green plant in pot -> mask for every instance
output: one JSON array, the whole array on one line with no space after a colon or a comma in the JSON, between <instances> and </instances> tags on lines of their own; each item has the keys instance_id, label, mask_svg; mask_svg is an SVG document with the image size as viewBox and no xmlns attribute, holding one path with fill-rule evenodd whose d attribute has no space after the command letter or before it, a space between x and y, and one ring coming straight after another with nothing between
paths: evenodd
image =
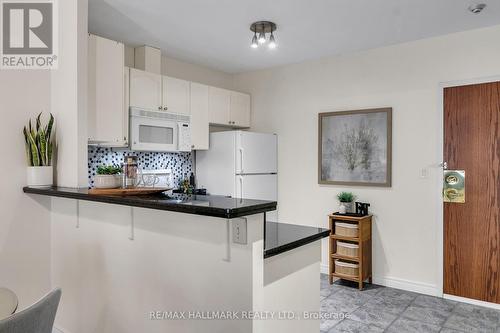
<instances>
[{"instance_id":1,"label":"green plant in pot","mask_svg":"<svg viewBox=\"0 0 500 333\"><path fill-rule=\"evenodd\" d=\"M355 195L351 192L341 192L336 196L340 203L339 206L339 213L343 214L348 213L352 213L353 211L353 203L355 199Z\"/></svg>"},{"instance_id":2,"label":"green plant in pot","mask_svg":"<svg viewBox=\"0 0 500 333\"><path fill-rule=\"evenodd\" d=\"M27 186L46 186L53 185L53 169L52 165L53 143L52 134L54 122L54 118L51 113L47 124L43 125L41 119L42 112L36 118L33 127L31 119L29 120L28 125L23 128L23 133L25 141L25 147L28 166L27 169Z\"/></svg>"},{"instance_id":3,"label":"green plant in pot","mask_svg":"<svg viewBox=\"0 0 500 333\"><path fill-rule=\"evenodd\" d=\"M183 179L182 178L179 182L179 187L182 191L182 193L187 194L192 194L194 189L193 188L190 183L190 180L187 178Z\"/></svg>"},{"instance_id":4,"label":"green plant in pot","mask_svg":"<svg viewBox=\"0 0 500 333\"><path fill-rule=\"evenodd\" d=\"M119 188L122 184L122 175L121 177L122 170L120 167L113 165L99 165L96 171L96 175L94 178L94 186L97 188Z\"/></svg>"}]
</instances>

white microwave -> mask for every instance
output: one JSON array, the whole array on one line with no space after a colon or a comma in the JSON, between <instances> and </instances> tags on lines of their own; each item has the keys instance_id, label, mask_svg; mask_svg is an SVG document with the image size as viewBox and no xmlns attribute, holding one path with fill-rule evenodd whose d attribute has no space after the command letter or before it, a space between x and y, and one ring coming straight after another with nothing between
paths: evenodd
<instances>
[{"instance_id":1,"label":"white microwave","mask_svg":"<svg viewBox=\"0 0 500 333\"><path fill-rule=\"evenodd\" d=\"M130 109L130 144L132 150L141 151L174 152L186 152L191 150L190 115L177 114L160 111L154 111L132 107Z\"/></svg>"}]
</instances>

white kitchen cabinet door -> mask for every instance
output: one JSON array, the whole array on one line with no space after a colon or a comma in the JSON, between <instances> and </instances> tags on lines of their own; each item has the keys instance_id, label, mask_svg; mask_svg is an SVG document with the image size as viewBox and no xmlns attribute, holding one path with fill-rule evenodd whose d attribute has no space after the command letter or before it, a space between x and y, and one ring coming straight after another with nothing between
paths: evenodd
<instances>
[{"instance_id":1,"label":"white kitchen cabinet door","mask_svg":"<svg viewBox=\"0 0 500 333\"><path fill-rule=\"evenodd\" d=\"M118 42L89 34L88 59L88 132L90 144L97 144L105 146L126 146L127 142L128 130L125 126L127 116L125 111L126 105L125 91L126 79L124 75L124 45Z\"/></svg>"},{"instance_id":2,"label":"white kitchen cabinet door","mask_svg":"<svg viewBox=\"0 0 500 333\"><path fill-rule=\"evenodd\" d=\"M191 82L167 76L163 76L162 95L162 102L163 110L168 112L180 114L184 114L189 115L190 113L190 83Z\"/></svg>"},{"instance_id":3,"label":"white kitchen cabinet door","mask_svg":"<svg viewBox=\"0 0 500 333\"><path fill-rule=\"evenodd\" d=\"M213 124L224 125L231 125L230 118L230 102L231 92L225 89L214 87L209 87L209 122Z\"/></svg>"},{"instance_id":4,"label":"white kitchen cabinet door","mask_svg":"<svg viewBox=\"0 0 500 333\"><path fill-rule=\"evenodd\" d=\"M250 95L248 94L232 91L231 90L230 105L230 119L231 125L239 127L250 127L250 110L251 108Z\"/></svg>"},{"instance_id":5,"label":"white kitchen cabinet door","mask_svg":"<svg viewBox=\"0 0 500 333\"><path fill-rule=\"evenodd\" d=\"M162 77L161 75L132 68L130 70L130 106L147 109L155 111L162 110Z\"/></svg>"},{"instance_id":6,"label":"white kitchen cabinet door","mask_svg":"<svg viewBox=\"0 0 500 333\"><path fill-rule=\"evenodd\" d=\"M190 93L191 128L191 137L192 149L197 150L209 150L209 113L208 109L209 91L209 87L202 84L191 82Z\"/></svg>"}]
</instances>

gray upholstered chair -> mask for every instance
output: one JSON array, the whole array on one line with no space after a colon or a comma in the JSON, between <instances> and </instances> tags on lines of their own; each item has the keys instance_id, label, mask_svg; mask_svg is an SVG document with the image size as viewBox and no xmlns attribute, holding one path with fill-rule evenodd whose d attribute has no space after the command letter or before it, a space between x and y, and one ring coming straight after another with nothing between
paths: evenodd
<instances>
[{"instance_id":1,"label":"gray upholstered chair","mask_svg":"<svg viewBox=\"0 0 500 333\"><path fill-rule=\"evenodd\" d=\"M0 321L0 333L51 333L52 331L56 313L61 296L61 289L55 289L36 303L31 306Z\"/></svg>"}]
</instances>

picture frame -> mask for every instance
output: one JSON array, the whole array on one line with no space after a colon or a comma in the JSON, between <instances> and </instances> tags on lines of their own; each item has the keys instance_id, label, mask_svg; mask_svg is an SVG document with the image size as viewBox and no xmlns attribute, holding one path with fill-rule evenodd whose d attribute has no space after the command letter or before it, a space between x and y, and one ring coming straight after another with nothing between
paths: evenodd
<instances>
[{"instance_id":1,"label":"picture frame","mask_svg":"<svg viewBox=\"0 0 500 333\"><path fill-rule=\"evenodd\" d=\"M343 111L322 112L318 114L318 184L329 185L366 186L387 187L392 187L392 107Z\"/></svg>"}]
</instances>

